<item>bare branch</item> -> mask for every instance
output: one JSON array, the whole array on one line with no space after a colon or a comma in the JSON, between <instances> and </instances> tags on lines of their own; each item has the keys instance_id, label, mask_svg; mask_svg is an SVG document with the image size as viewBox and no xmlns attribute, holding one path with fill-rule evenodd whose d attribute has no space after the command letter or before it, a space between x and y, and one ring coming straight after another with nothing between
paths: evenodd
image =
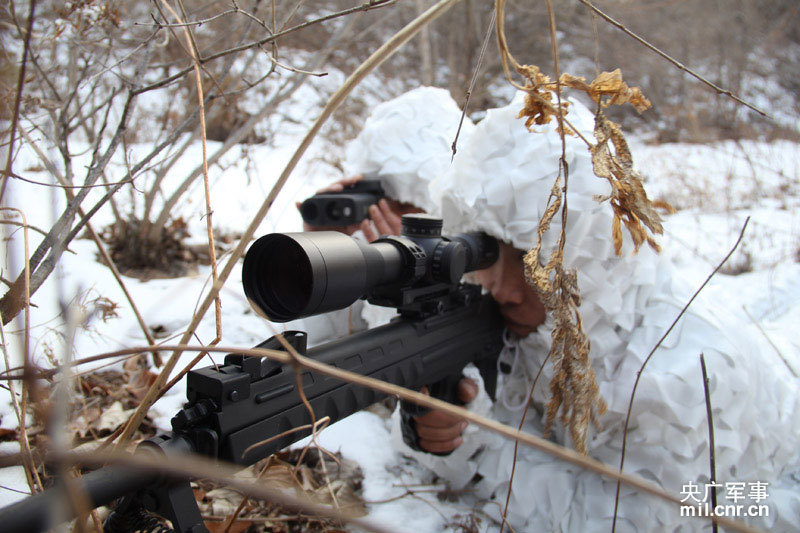
<instances>
[{"instance_id":1,"label":"bare branch","mask_svg":"<svg viewBox=\"0 0 800 533\"><path fill-rule=\"evenodd\" d=\"M19 69L17 83L13 115L9 133L10 139L8 146L8 154L5 168L5 172L0 183L0 204L1 206L9 174L12 173L13 151L14 139L18 123L22 97L22 93L25 81L25 74L28 56L30 49L30 41L35 11L36 0L30 0L27 27L25 34L22 62Z\"/></svg>"},{"instance_id":2,"label":"bare branch","mask_svg":"<svg viewBox=\"0 0 800 533\"><path fill-rule=\"evenodd\" d=\"M64 248L78 232L74 230L68 236L64 237L78 209L89 190L83 187L67 206L48 234L29 259L31 272L30 287L31 294L35 293L52 271ZM85 185L91 185L97 180L121 141L135 96L129 91L117 129L103 154L93 162L87 173ZM9 290L0 300L0 312L3 316L3 320L7 323L24 307L24 301L22 297L24 284L23 276L20 275ZM42 261L46 254L46 259Z\"/></svg>"},{"instance_id":3,"label":"bare branch","mask_svg":"<svg viewBox=\"0 0 800 533\"><path fill-rule=\"evenodd\" d=\"M300 24L286 30L282 31L263 39L216 53L201 59L202 64L212 61L221 57L260 46L267 43L272 42L290 33L295 32L306 27L361 11L364 12L394 4L398 0L373 0L365 3L359 6L334 13ZM187 67L177 73L155 83L139 88L135 91L138 94L163 87L183 77L191 71L194 67Z\"/></svg>"},{"instance_id":4,"label":"bare branch","mask_svg":"<svg viewBox=\"0 0 800 533\"><path fill-rule=\"evenodd\" d=\"M705 361L703 353L701 353L700 358L706 407L709 438L710 482L715 484L716 477L715 445L712 409L709 388L709 379L707 373ZM711 499L712 508L716 509L717 505L717 493L716 486L712 486ZM713 533L718 533L718 522L712 521L712 529Z\"/></svg>"},{"instance_id":5,"label":"bare branch","mask_svg":"<svg viewBox=\"0 0 800 533\"><path fill-rule=\"evenodd\" d=\"M719 94L727 96L737 102L751 109L764 117L771 118L766 112L743 100L728 90L719 87L701 76L641 37L628 29L621 23L617 21L602 11L587 0L578 0L583 4L599 16L646 47L671 63L679 69L687 73L711 88Z\"/></svg>"}]
</instances>

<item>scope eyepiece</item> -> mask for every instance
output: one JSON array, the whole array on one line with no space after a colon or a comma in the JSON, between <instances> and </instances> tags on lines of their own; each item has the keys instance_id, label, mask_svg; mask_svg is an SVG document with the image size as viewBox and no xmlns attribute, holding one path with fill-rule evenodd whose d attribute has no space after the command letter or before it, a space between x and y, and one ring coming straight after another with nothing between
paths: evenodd
<instances>
[{"instance_id":1,"label":"scope eyepiece","mask_svg":"<svg viewBox=\"0 0 800 533\"><path fill-rule=\"evenodd\" d=\"M452 238L441 237L442 220L428 215L403 215L403 236L383 236L370 245L338 232L330 231L270 234L257 239L245 255L242 276L245 294L253 307L271 321L284 322L349 306L359 298L375 296L376 304L400 307L418 295L455 288L464 273L489 266L498 258L498 245L495 239L479 233L459 234Z\"/></svg>"}]
</instances>

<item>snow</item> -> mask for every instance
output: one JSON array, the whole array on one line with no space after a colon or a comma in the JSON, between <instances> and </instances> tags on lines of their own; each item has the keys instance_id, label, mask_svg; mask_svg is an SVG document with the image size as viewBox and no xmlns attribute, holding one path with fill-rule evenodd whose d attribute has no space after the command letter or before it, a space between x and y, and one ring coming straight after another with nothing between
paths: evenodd
<instances>
[{"instance_id":1,"label":"snow","mask_svg":"<svg viewBox=\"0 0 800 533\"><path fill-rule=\"evenodd\" d=\"M794 333L800 317L800 146L790 142L723 142L706 145L671 144L653 145L632 141L634 160L646 178L650 196L672 202L679 212L667 217L662 245L692 287L699 286L736 241L746 217L751 218L741 246L730 262L740 275L717 274L707 289L719 302L744 319L757 322L775 353L775 364L800 376L800 340ZM147 345L132 311L108 269L98 262L94 242L81 239L72 242L59 268L34 295L31 313L32 355L38 364L48 365L42 354L45 345L62 355L60 311L63 304L84 312L85 322L77 331L72 351L79 358L130 346ZM363 496L368 502L389 501L370 505L370 518L401 531L440 531L471 510L468 504L439 501L433 491L402 497L411 487L438 488L425 470L392 451L386 419L371 412L361 412L323 431L319 438L323 446L359 462L365 475ZM311 86L295 95L286 116L302 120L302 125L289 127L292 120L268 126L279 133L271 144L234 147L210 172L214 227L222 234L241 233L267 195L304 134L309 114L303 103L321 98ZM126 276L125 281L149 327L162 326L168 341L183 332L210 285L210 267L199 267L196 273L182 278L141 281ZM301 222L293 203L340 176L325 156L342 150L319 138L289 179L258 233L299 230ZM283 327L266 323L250 310L239 285L240 268L238 264L221 292L223 345L252 346ZM9 186L10 204L23 208L30 224L49 229L54 215L63 205L62 195L37 185L12 180ZM191 242L205 242L203 185L198 180L174 213L187 221ZM201 145L196 141L180 158L161 186L166 191L173 190L200 161ZM155 404L152 413L158 426L168 430L170 417L184 402L185 386L181 383ZM8 504L23 497L14 490L28 490L21 467L0 470L0 504ZM47 182L49 178L31 149L23 146L13 167L30 179ZM1 266L5 279L18 274L22 249L21 231L16 231ZM13 366L21 361L20 335L16 332L22 324L19 319L6 329ZM94 311L94 300L102 296L118 304L117 316L104 320ZM215 338L213 311L206 314L197 330L197 341L208 342ZM2 428L17 426L8 394L0 390ZM109 182L124 178L125 162L118 153L110 169ZM92 221L97 230L113 220L111 211L104 207ZM133 201L141 214L142 194L117 194L120 204ZM152 148L144 142L128 146L132 161ZM18 452L17 443L1 443L0 452ZM85 205L91 205L103 192L93 190ZM176 368L181 369L195 354L184 354ZM147 191L150 174L136 186ZM87 151L75 171L91 161ZM212 354L202 365L221 359L221 354ZM41 237L31 231L32 250ZM209 142L209 154L220 144ZM73 146L76 154L86 147Z\"/></svg>"}]
</instances>

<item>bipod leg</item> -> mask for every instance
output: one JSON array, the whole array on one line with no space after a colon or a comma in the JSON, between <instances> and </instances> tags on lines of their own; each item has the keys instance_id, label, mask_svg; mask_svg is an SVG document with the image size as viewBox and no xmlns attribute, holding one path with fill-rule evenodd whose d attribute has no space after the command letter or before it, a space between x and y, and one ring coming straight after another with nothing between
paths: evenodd
<instances>
[{"instance_id":1,"label":"bipod leg","mask_svg":"<svg viewBox=\"0 0 800 533\"><path fill-rule=\"evenodd\" d=\"M171 521L176 533L208 533L208 529L204 525L194 494L188 481L161 484L153 490L145 490L142 494L142 502L148 510Z\"/></svg>"}]
</instances>

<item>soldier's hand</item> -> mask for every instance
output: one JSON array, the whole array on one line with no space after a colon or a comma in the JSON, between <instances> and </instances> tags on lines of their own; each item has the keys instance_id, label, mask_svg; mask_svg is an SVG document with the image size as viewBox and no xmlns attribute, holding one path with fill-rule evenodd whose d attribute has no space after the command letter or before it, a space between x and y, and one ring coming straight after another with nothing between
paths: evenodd
<instances>
[{"instance_id":1,"label":"soldier's hand","mask_svg":"<svg viewBox=\"0 0 800 533\"><path fill-rule=\"evenodd\" d=\"M466 420L441 411L432 410L422 416L414 417L419 446L422 450L433 453L450 453L463 443L462 433L468 424ZM458 393L459 400L465 404L470 402L478 395L478 386L471 378L464 378L459 382ZM421 392L428 394L427 390L424 386Z\"/></svg>"},{"instance_id":2,"label":"soldier's hand","mask_svg":"<svg viewBox=\"0 0 800 533\"><path fill-rule=\"evenodd\" d=\"M370 219L366 219L361 222L360 228L364 234L368 242L372 242L377 239L380 235L400 235L402 229L400 205L395 201L384 198L375 205L370 206L369 211Z\"/></svg>"}]
</instances>

